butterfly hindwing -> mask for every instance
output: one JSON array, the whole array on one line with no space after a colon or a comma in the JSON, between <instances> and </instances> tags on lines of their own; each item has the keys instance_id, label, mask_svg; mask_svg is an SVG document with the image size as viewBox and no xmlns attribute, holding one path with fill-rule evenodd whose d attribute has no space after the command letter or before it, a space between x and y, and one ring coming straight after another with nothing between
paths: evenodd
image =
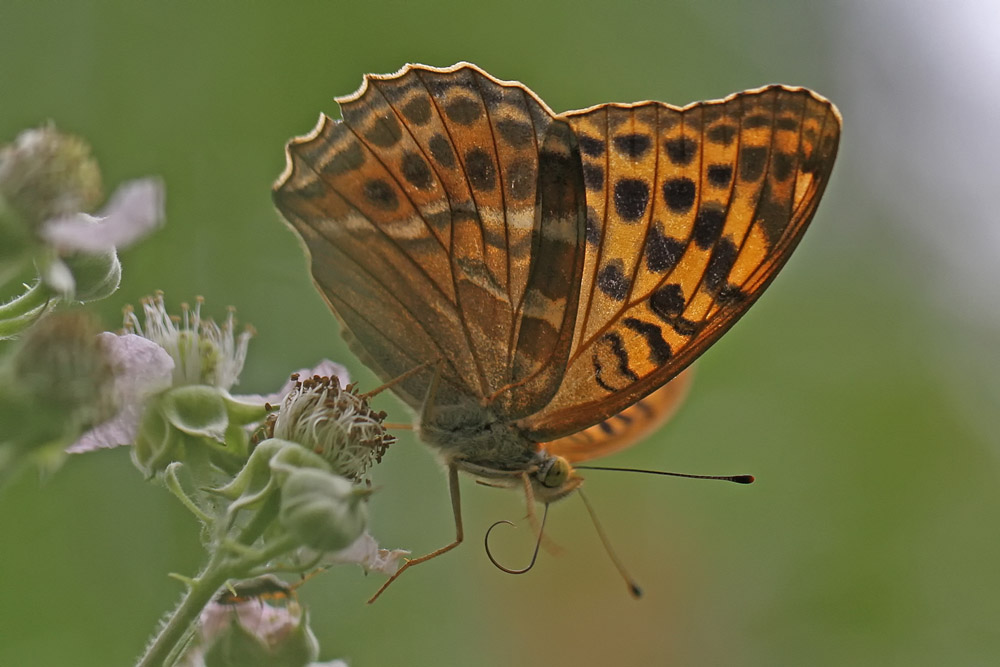
<instances>
[{"instance_id":1,"label":"butterfly hindwing","mask_svg":"<svg viewBox=\"0 0 1000 667\"><path fill-rule=\"evenodd\" d=\"M679 108L657 102L601 106L564 115L578 135L584 162L588 206L587 255L573 347L563 384L548 406L520 424L540 442L565 436L611 417L670 380L718 338L748 309L788 258L811 218L831 172L839 138L840 118L832 104L805 89L771 86L734 95L724 100Z\"/></svg>"},{"instance_id":2,"label":"butterfly hindwing","mask_svg":"<svg viewBox=\"0 0 1000 667\"><path fill-rule=\"evenodd\" d=\"M560 456L573 463L606 456L631 446L651 433L668 421L675 413L686 397L693 377L693 368L688 368L665 385L609 418L582 430L545 443L546 452L555 456Z\"/></svg>"}]
</instances>

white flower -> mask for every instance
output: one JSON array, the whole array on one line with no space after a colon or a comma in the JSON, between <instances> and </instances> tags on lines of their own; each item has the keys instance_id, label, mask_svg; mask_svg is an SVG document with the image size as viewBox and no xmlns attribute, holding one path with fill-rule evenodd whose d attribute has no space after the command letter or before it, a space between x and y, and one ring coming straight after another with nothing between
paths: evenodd
<instances>
[{"instance_id":1,"label":"white flower","mask_svg":"<svg viewBox=\"0 0 1000 667\"><path fill-rule=\"evenodd\" d=\"M143 324L131 309L126 312L125 329L157 343L174 359L173 386L204 384L228 390L236 383L245 361L252 330L247 329L237 335L235 331L235 319L232 309L221 326L210 320L202 320L200 312L203 301L199 298L192 310L187 304L182 304L182 314L178 321L167 312L162 293L142 301L144 319Z\"/></svg>"},{"instance_id":2,"label":"white flower","mask_svg":"<svg viewBox=\"0 0 1000 667\"><path fill-rule=\"evenodd\" d=\"M114 391L118 412L114 417L90 430L65 451L72 453L80 453L98 449L130 444L134 442L145 401L150 396L170 387L174 361L161 346L140 336L132 334L118 335L106 332L98 335L99 342L103 345L114 376Z\"/></svg>"}]
</instances>

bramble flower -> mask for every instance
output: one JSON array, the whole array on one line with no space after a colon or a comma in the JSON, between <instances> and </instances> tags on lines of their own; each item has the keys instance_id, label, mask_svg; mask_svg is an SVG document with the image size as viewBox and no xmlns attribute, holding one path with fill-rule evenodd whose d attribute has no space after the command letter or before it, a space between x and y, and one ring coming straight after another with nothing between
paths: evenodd
<instances>
[{"instance_id":1,"label":"bramble flower","mask_svg":"<svg viewBox=\"0 0 1000 667\"><path fill-rule=\"evenodd\" d=\"M174 359L173 386L204 384L228 391L235 385L242 370L253 331L250 327L236 335L234 310L230 309L222 326L200 316L204 299L198 298L193 309L185 303L181 305L182 314L179 319L167 313L162 292L142 300L143 323L130 307L126 309L124 325L126 332L137 334L161 346Z\"/></svg>"},{"instance_id":2,"label":"bramble flower","mask_svg":"<svg viewBox=\"0 0 1000 667\"><path fill-rule=\"evenodd\" d=\"M24 260L33 259L44 285L61 297L87 302L103 298L117 290L122 273L116 250L135 243L159 226L163 219L164 187L158 179L135 180L122 185L111 198L107 206L96 216L86 213L101 196L100 172L87 144L78 138L63 134L50 125L22 132L13 143L0 149L0 258L15 270Z\"/></svg>"},{"instance_id":3,"label":"bramble flower","mask_svg":"<svg viewBox=\"0 0 1000 667\"><path fill-rule=\"evenodd\" d=\"M292 374L292 387L286 393L278 411L268 418L265 428L267 436L299 443L318 454L331 465L334 472L350 479L361 480L369 467L379 462L387 449L395 441L395 437L387 433L383 423L385 413L372 411L365 396L359 395L353 385L342 386L340 377L333 375L313 375L301 380L299 374Z\"/></svg>"},{"instance_id":4,"label":"bramble flower","mask_svg":"<svg viewBox=\"0 0 1000 667\"><path fill-rule=\"evenodd\" d=\"M162 293L142 301L144 319L141 323L131 307L125 310L125 333L118 335L107 333L101 337L115 358L119 411L113 418L95 427L68 449L72 454L99 448L131 444L134 461L148 476L160 472L172 461L184 460L189 446L208 449L203 454L223 458L232 466L246 457L250 436L244 427L264 419L266 410L263 400L230 396L228 389L235 384L242 369L252 331L248 329L237 335L232 310L222 326L201 317L201 299L192 310L184 304L180 319L167 313Z\"/></svg>"},{"instance_id":5,"label":"bramble flower","mask_svg":"<svg viewBox=\"0 0 1000 667\"><path fill-rule=\"evenodd\" d=\"M170 387L174 361L166 351L156 343L135 334L116 335L105 331L97 336L106 353L114 376L113 394L118 408L115 415L86 432L67 449L67 453L81 453L98 449L132 444L135 440L143 408L148 398Z\"/></svg>"}]
</instances>

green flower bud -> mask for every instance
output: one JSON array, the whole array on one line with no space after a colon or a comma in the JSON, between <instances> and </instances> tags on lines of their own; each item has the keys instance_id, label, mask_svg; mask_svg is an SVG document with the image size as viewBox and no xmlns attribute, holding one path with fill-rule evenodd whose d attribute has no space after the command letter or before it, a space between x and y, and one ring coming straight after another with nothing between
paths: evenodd
<instances>
[{"instance_id":1,"label":"green flower bud","mask_svg":"<svg viewBox=\"0 0 1000 667\"><path fill-rule=\"evenodd\" d=\"M0 437L0 458L24 461L20 456L31 453L36 463L54 467L62 459L63 449L94 423L111 414L115 407L114 374L106 351L97 335L98 328L92 318L82 311L62 311L44 318L33 325L0 372L0 423L3 427Z\"/></svg>"},{"instance_id":2,"label":"green flower bud","mask_svg":"<svg viewBox=\"0 0 1000 667\"><path fill-rule=\"evenodd\" d=\"M122 267L115 250L109 250L104 252L95 254L75 253L62 258L73 277L75 287L72 298L85 303L103 299L116 292L121 282Z\"/></svg>"},{"instance_id":3,"label":"green flower bud","mask_svg":"<svg viewBox=\"0 0 1000 667\"><path fill-rule=\"evenodd\" d=\"M205 667L303 667L317 658L319 650L318 643L308 624L308 614L303 610L290 586L276 577L269 575L234 584L231 589L223 590L202 612L199 625L200 641L195 650L201 655Z\"/></svg>"},{"instance_id":4,"label":"green flower bud","mask_svg":"<svg viewBox=\"0 0 1000 667\"><path fill-rule=\"evenodd\" d=\"M0 150L0 195L8 212L14 214L30 229L35 229L45 221L91 209L97 202L101 193L101 176L96 162L91 156L89 146L81 139L58 132L52 125L25 131L13 143Z\"/></svg>"},{"instance_id":5,"label":"green flower bud","mask_svg":"<svg viewBox=\"0 0 1000 667\"><path fill-rule=\"evenodd\" d=\"M100 416L99 405L111 394L114 376L103 347L97 336L100 330L92 317L84 311L74 310L56 313L42 319L29 330L13 360L14 375L21 391L28 393L36 400L53 406L60 410L69 411L81 408L95 409L94 418Z\"/></svg>"},{"instance_id":6,"label":"green flower bud","mask_svg":"<svg viewBox=\"0 0 1000 667\"><path fill-rule=\"evenodd\" d=\"M281 487L280 522L309 548L322 552L339 551L349 546L362 535L367 525L368 515L366 500L371 490L358 488L345 478L316 469L305 468L291 472Z\"/></svg>"}]
</instances>

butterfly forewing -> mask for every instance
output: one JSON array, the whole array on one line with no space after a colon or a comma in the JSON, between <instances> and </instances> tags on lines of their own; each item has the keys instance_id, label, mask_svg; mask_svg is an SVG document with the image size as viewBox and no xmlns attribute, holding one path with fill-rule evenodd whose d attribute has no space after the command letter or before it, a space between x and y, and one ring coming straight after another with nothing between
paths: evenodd
<instances>
[{"instance_id":1,"label":"butterfly forewing","mask_svg":"<svg viewBox=\"0 0 1000 667\"><path fill-rule=\"evenodd\" d=\"M606 105L564 115L578 135L584 160L588 211L587 256L573 348L560 391L544 410L521 423L539 441L565 436L611 417L674 377L729 328L756 299L788 257L811 218L832 168L840 131L839 115L830 103L803 89L772 86L681 109L655 102L632 105Z\"/></svg>"},{"instance_id":2,"label":"butterfly forewing","mask_svg":"<svg viewBox=\"0 0 1000 667\"><path fill-rule=\"evenodd\" d=\"M287 171L274 190L276 205L306 242L318 287L344 323L353 348L386 380L426 362L445 361L441 371L444 387L435 400L449 404L472 397L491 402L497 412L513 419L543 408L559 386L571 342L583 256L584 209L579 159L574 132L521 84L500 82L470 64L444 69L409 66L393 76L369 76L356 94L340 99L343 121L323 118L311 135L289 142ZM414 407L423 399L427 376L410 378L399 393ZM539 161L546 165L540 180Z\"/></svg>"}]
</instances>

